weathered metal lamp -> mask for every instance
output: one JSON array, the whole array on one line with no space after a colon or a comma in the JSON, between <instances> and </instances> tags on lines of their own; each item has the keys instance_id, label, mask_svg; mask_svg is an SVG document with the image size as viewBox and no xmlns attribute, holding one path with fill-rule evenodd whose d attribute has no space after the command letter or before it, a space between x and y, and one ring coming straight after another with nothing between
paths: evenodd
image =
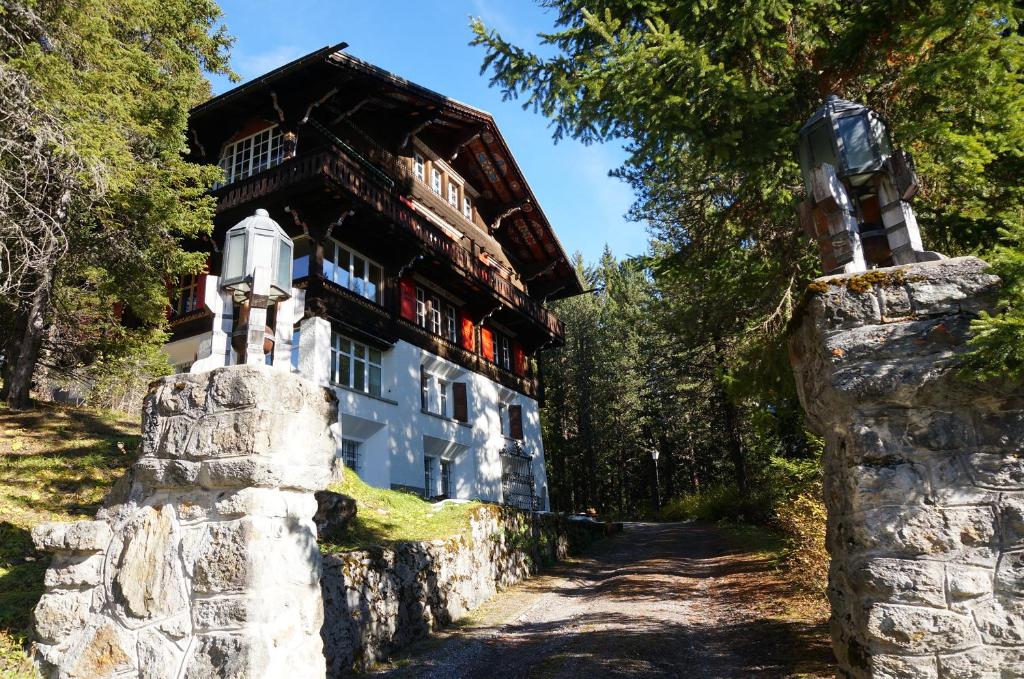
<instances>
[{"instance_id":1,"label":"weathered metal lamp","mask_svg":"<svg viewBox=\"0 0 1024 679\"><path fill-rule=\"evenodd\" d=\"M818 243L825 273L856 272L870 268L938 259L941 255L924 251L915 217L909 203L917 192L918 182L910 154L893 148L887 121L871 108L831 95L801 128L799 134L799 157L808 198L799 207L802 228Z\"/></svg>"},{"instance_id":2,"label":"weathered metal lamp","mask_svg":"<svg viewBox=\"0 0 1024 679\"><path fill-rule=\"evenodd\" d=\"M254 215L246 218L227 231L224 248L221 287L231 293L233 301L241 306L232 337L232 344L239 356L240 363L261 364L265 362L265 356L273 351L274 337L273 329L267 324L267 309L272 304L290 297L293 242L279 224L269 217L269 213L263 209L257 209Z\"/></svg>"}]
</instances>

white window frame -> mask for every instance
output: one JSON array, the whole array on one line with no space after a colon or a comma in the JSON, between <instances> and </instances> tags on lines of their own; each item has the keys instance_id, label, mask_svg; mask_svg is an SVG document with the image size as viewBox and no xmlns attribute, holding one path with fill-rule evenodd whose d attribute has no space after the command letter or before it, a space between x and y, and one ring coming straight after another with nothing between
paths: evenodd
<instances>
[{"instance_id":1,"label":"white window frame","mask_svg":"<svg viewBox=\"0 0 1024 679\"><path fill-rule=\"evenodd\" d=\"M425 485L424 490L424 494L427 499L433 496L433 492L435 484L433 462L436 458L424 455L424 481Z\"/></svg>"},{"instance_id":2,"label":"white window frame","mask_svg":"<svg viewBox=\"0 0 1024 679\"><path fill-rule=\"evenodd\" d=\"M503 402L499 402L498 407L499 431L503 436L509 436L509 430L508 411L509 405Z\"/></svg>"},{"instance_id":3,"label":"white window frame","mask_svg":"<svg viewBox=\"0 0 1024 679\"><path fill-rule=\"evenodd\" d=\"M420 287L416 287L416 314L417 324L421 327L425 329L427 328L427 298L425 290Z\"/></svg>"},{"instance_id":4,"label":"white window frame","mask_svg":"<svg viewBox=\"0 0 1024 679\"><path fill-rule=\"evenodd\" d=\"M457 210L459 205L460 185L449 177L448 182L448 195L447 197L449 205L453 208Z\"/></svg>"},{"instance_id":5,"label":"white window frame","mask_svg":"<svg viewBox=\"0 0 1024 679\"><path fill-rule=\"evenodd\" d=\"M452 488L452 462L443 458L440 460L441 494L449 498L453 497Z\"/></svg>"},{"instance_id":6,"label":"white window frame","mask_svg":"<svg viewBox=\"0 0 1024 679\"><path fill-rule=\"evenodd\" d=\"M440 298L435 295L433 295L428 298L429 303L428 307L429 327L430 332L436 335L441 335L442 331L442 315Z\"/></svg>"},{"instance_id":7,"label":"white window frame","mask_svg":"<svg viewBox=\"0 0 1024 679\"><path fill-rule=\"evenodd\" d=\"M472 221L472 202L470 197L464 193L463 198L463 203L462 212L465 219Z\"/></svg>"},{"instance_id":8,"label":"white window frame","mask_svg":"<svg viewBox=\"0 0 1024 679\"><path fill-rule=\"evenodd\" d=\"M496 358L499 362L499 365L507 370L511 370L511 342L509 338L503 334L496 336L498 337L499 353L496 352Z\"/></svg>"},{"instance_id":9,"label":"white window frame","mask_svg":"<svg viewBox=\"0 0 1024 679\"><path fill-rule=\"evenodd\" d=\"M419 181L424 182L426 174L425 173L426 166L424 156L418 152L414 152L413 167L414 175Z\"/></svg>"},{"instance_id":10,"label":"white window frame","mask_svg":"<svg viewBox=\"0 0 1024 679\"><path fill-rule=\"evenodd\" d=\"M432 191L439 196L442 195L442 172L435 167L431 167L431 181L430 186Z\"/></svg>"},{"instance_id":11,"label":"white window frame","mask_svg":"<svg viewBox=\"0 0 1024 679\"><path fill-rule=\"evenodd\" d=\"M327 243L331 249L329 258L332 266L331 275L327 276L325 270L325 277L332 282L353 292L377 304L381 304L384 284L384 269L380 264L356 250L331 238ZM362 260L364 268L364 275L360 277L355 276L356 259ZM345 252L347 256L347 267L343 268L339 266L340 253ZM379 273L379 281L375 284L371 279L371 272L374 267ZM340 280L338 272L343 270L347 272L347 280ZM371 284L375 286L373 294L369 294ZM328 259L327 252L324 259Z\"/></svg>"},{"instance_id":12,"label":"white window frame","mask_svg":"<svg viewBox=\"0 0 1024 679\"><path fill-rule=\"evenodd\" d=\"M448 407L449 405L449 400L448 391L449 383L446 381L438 379L439 408L437 413L443 417L449 417Z\"/></svg>"},{"instance_id":13,"label":"white window frame","mask_svg":"<svg viewBox=\"0 0 1024 679\"><path fill-rule=\"evenodd\" d=\"M332 383L350 390L380 397L383 387L383 355L381 351L332 330L330 352L330 371ZM358 386L357 373L360 369L358 364L362 364L361 371L362 387ZM372 386L372 377L376 374L378 383L375 390ZM342 376L343 368L346 374Z\"/></svg>"},{"instance_id":14,"label":"white window frame","mask_svg":"<svg viewBox=\"0 0 1024 679\"><path fill-rule=\"evenodd\" d=\"M225 145L218 163L225 175L223 181L216 184L214 189L248 177L283 162L282 134L280 127L274 124L255 133Z\"/></svg>"}]
</instances>

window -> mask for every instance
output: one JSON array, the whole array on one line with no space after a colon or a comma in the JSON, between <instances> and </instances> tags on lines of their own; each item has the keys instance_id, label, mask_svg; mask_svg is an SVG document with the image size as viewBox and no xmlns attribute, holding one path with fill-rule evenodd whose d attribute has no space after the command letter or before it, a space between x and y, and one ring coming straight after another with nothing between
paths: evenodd
<instances>
[{"instance_id":1,"label":"window","mask_svg":"<svg viewBox=\"0 0 1024 679\"><path fill-rule=\"evenodd\" d=\"M508 406L504 403L499 403L498 406L499 426L500 434L508 436L508 416L507 418Z\"/></svg>"},{"instance_id":2,"label":"window","mask_svg":"<svg viewBox=\"0 0 1024 679\"><path fill-rule=\"evenodd\" d=\"M459 205L459 185L449 179L448 186L448 203L454 208L458 209Z\"/></svg>"},{"instance_id":3,"label":"window","mask_svg":"<svg viewBox=\"0 0 1024 679\"><path fill-rule=\"evenodd\" d=\"M425 411L429 411L429 400L430 388L432 380L421 365L420 373L421 410Z\"/></svg>"},{"instance_id":4,"label":"window","mask_svg":"<svg viewBox=\"0 0 1024 679\"><path fill-rule=\"evenodd\" d=\"M201 304L201 300L199 300L199 280L198 276L192 275L180 277L177 287L173 291L170 301L171 311L171 317L173 318L185 315L197 309Z\"/></svg>"},{"instance_id":5,"label":"window","mask_svg":"<svg viewBox=\"0 0 1024 679\"><path fill-rule=\"evenodd\" d=\"M435 168L432 168L431 173L431 187L435 194L441 195L442 191L442 176L440 171Z\"/></svg>"},{"instance_id":6,"label":"window","mask_svg":"<svg viewBox=\"0 0 1024 679\"><path fill-rule=\"evenodd\" d=\"M444 307L443 325L444 323L444 337L453 343L458 343L457 327L458 321L455 307L447 303Z\"/></svg>"},{"instance_id":7,"label":"window","mask_svg":"<svg viewBox=\"0 0 1024 679\"><path fill-rule=\"evenodd\" d=\"M382 356L381 352L337 333L332 333L331 360L331 377L333 382L342 386L377 397L381 397L382 365Z\"/></svg>"},{"instance_id":8,"label":"window","mask_svg":"<svg viewBox=\"0 0 1024 679\"><path fill-rule=\"evenodd\" d=\"M281 135L280 128L275 125L257 133L227 145L224 149L219 164L225 175L224 181L218 184L215 188L243 179L282 162Z\"/></svg>"},{"instance_id":9,"label":"window","mask_svg":"<svg viewBox=\"0 0 1024 679\"><path fill-rule=\"evenodd\" d=\"M309 272L309 263L312 250L312 245L310 239L301 235L293 240L293 256L292 277L293 281L308 276Z\"/></svg>"},{"instance_id":10,"label":"window","mask_svg":"<svg viewBox=\"0 0 1024 679\"><path fill-rule=\"evenodd\" d=\"M360 443L356 441L347 439L342 439L342 458L345 466L354 471L359 471L359 453Z\"/></svg>"},{"instance_id":11,"label":"window","mask_svg":"<svg viewBox=\"0 0 1024 679\"><path fill-rule=\"evenodd\" d=\"M441 474L441 494L447 498L453 497L451 482L451 462L447 460L440 460Z\"/></svg>"},{"instance_id":12,"label":"window","mask_svg":"<svg viewBox=\"0 0 1024 679\"><path fill-rule=\"evenodd\" d=\"M380 266L351 249L345 247L335 241L331 241L325 246L324 263L324 274L325 278L366 298L379 304L381 303L383 273Z\"/></svg>"},{"instance_id":13,"label":"window","mask_svg":"<svg viewBox=\"0 0 1024 679\"><path fill-rule=\"evenodd\" d=\"M431 295L428 299L429 330L436 335L440 335L442 327L441 310L441 306L439 298Z\"/></svg>"},{"instance_id":14,"label":"window","mask_svg":"<svg viewBox=\"0 0 1024 679\"><path fill-rule=\"evenodd\" d=\"M427 311L426 292L421 288L416 288L416 318L418 326L426 328L427 323Z\"/></svg>"},{"instance_id":15,"label":"window","mask_svg":"<svg viewBox=\"0 0 1024 679\"><path fill-rule=\"evenodd\" d=\"M462 208L463 216L468 220L472 220L472 203L469 197L464 195L463 200L463 204Z\"/></svg>"},{"instance_id":16,"label":"window","mask_svg":"<svg viewBox=\"0 0 1024 679\"><path fill-rule=\"evenodd\" d=\"M444 381L438 380L439 396L439 409L438 414L444 417L448 417L448 383Z\"/></svg>"},{"instance_id":17,"label":"window","mask_svg":"<svg viewBox=\"0 0 1024 679\"><path fill-rule=\"evenodd\" d=\"M499 346L499 350L496 354L499 365L507 370L511 370L512 365L511 350L511 344L509 338L506 336L496 334L497 341Z\"/></svg>"},{"instance_id":18,"label":"window","mask_svg":"<svg viewBox=\"0 0 1024 679\"><path fill-rule=\"evenodd\" d=\"M416 152L414 155L414 163L413 161L414 174L417 179L421 181L425 181L425 159L420 153Z\"/></svg>"},{"instance_id":19,"label":"window","mask_svg":"<svg viewBox=\"0 0 1024 679\"><path fill-rule=\"evenodd\" d=\"M434 458L425 455L424 460L424 496L428 498L432 497L434 494L434 473L433 466Z\"/></svg>"},{"instance_id":20,"label":"window","mask_svg":"<svg viewBox=\"0 0 1024 679\"><path fill-rule=\"evenodd\" d=\"M292 368L297 371L299 366L300 334L299 326L296 325L293 330L291 342L291 355L290 360Z\"/></svg>"}]
</instances>

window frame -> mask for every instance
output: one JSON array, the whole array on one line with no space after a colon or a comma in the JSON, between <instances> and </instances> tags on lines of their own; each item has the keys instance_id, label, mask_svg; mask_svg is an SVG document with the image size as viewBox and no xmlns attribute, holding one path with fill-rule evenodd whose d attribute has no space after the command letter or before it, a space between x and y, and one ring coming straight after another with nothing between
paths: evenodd
<instances>
[{"instance_id":1,"label":"window frame","mask_svg":"<svg viewBox=\"0 0 1024 679\"><path fill-rule=\"evenodd\" d=\"M273 124L252 134L224 145L216 165L224 171L224 179L213 186L216 189L252 176L284 162L283 135L279 124ZM256 159L265 156L266 160L257 162ZM256 140L265 135L266 139ZM260 147L258 153L257 143ZM248 156L243 155L248 151Z\"/></svg>"},{"instance_id":2,"label":"window frame","mask_svg":"<svg viewBox=\"0 0 1024 679\"><path fill-rule=\"evenodd\" d=\"M170 319L174 320L193 312L202 307L204 301L199 298L200 276L205 274L188 274L178 278L169 300L171 310Z\"/></svg>"},{"instance_id":3,"label":"window frame","mask_svg":"<svg viewBox=\"0 0 1024 679\"><path fill-rule=\"evenodd\" d=\"M426 160L424 156L418 152L414 152L413 161L413 173L416 179L424 183L426 179Z\"/></svg>"},{"instance_id":4,"label":"window frame","mask_svg":"<svg viewBox=\"0 0 1024 679\"><path fill-rule=\"evenodd\" d=\"M440 196L442 195L443 173L435 167L431 167L431 175L430 188L436 195Z\"/></svg>"},{"instance_id":5,"label":"window frame","mask_svg":"<svg viewBox=\"0 0 1024 679\"><path fill-rule=\"evenodd\" d=\"M384 273L384 267L374 260L355 249L331 237L327 242L331 247L330 258L325 251L323 276L327 280L354 293L367 300L379 305L383 303ZM344 270L338 264L341 250L348 254L348 263L345 281L338 280L337 272ZM359 278L355 275L356 259L362 262L364 275ZM372 281L372 272L375 268L379 277L377 282ZM370 296L366 294L372 284L374 288L374 295ZM331 268L331 274L327 274L327 264L329 260Z\"/></svg>"},{"instance_id":6,"label":"window frame","mask_svg":"<svg viewBox=\"0 0 1024 679\"><path fill-rule=\"evenodd\" d=\"M462 213L464 218L472 222L472 201L470 197L469 197L464 190L463 195Z\"/></svg>"},{"instance_id":7,"label":"window frame","mask_svg":"<svg viewBox=\"0 0 1024 679\"><path fill-rule=\"evenodd\" d=\"M342 438L341 442L342 456L341 454L343 464L348 468L358 473L360 466L360 450L362 442L351 439Z\"/></svg>"},{"instance_id":8,"label":"window frame","mask_svg":"<svg viewBox=\"0 0 1024 679\"><path fill-rule=\"evenodd\" d=\"M448 184L447 201L450 207L457 210L459 207L459 200L461 192L461 187L458 182L454 181L450 176L448 179Z\"/></svg>"},{"instance_id":9,"label":"window frame","mask_svg":"<svg viewBox=\"0 0 1024 679\"><path fill-rule=\"evenodd\" d=\"M332 329L330 349L330 379L332 384L358 393L362 393L378 398L382 398L383 384L383 352L368 345L353 339ZM341 381L343 358L347 359L347 381ZM361 387L357 385L357 363L362 363ZM375 373L377 377L376 392L373 388L373 377ZM348 350L344 351L341 345L343 341L348 343ZM377 354L377 361L372 360L373 354ZM357 348L362 348L362 356L358 353Z\"/></svg>"}]
</instances>

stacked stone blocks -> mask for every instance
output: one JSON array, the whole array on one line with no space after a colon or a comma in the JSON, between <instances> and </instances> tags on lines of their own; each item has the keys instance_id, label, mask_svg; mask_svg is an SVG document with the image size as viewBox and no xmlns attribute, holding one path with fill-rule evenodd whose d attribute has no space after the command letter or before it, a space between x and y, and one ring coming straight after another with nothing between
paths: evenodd
<instances>
[{"instance_id":1,"label":"stacked stone blocks","mask_svg":"<svg viewBox=\"0 0 1024 679\"><path fill-rule=\"evenodd\" d=\"M295 376L261 367L241 366L197 374L174 376L155 382L145 402L141 456L115 490L115 496L94 521L40 526L32 534L38 548L55 552L45 580L46 591L36 609L37 657L45 676L72 679L130 676L146 679L199 679L209 677L324 677L325 669L320 631L323 616L320 582L320 556L312 519L317 507L313 493L329 484L335 445L331 427L338 417L334 395Z\"/></svg>"},{"instance_id":2,"label":"stacked stone blocks","mask_svg":"<svg viewBox=\"0 0 1024 679\"><path fill-rule=\"evenodd\" d=\"M841 676L850 678L1001 679L1024 676L1024 388L1008 381L977 382L962 374L961 367L971 320L982 310L991 309L1000 282L979 259L961 258L824 278L813 283L791 337L791 356L809 424L825 438L825 498L829 511L827 540L832 559L829 593L833 611L831 628Z\"/></svg>"}]
</instances>

